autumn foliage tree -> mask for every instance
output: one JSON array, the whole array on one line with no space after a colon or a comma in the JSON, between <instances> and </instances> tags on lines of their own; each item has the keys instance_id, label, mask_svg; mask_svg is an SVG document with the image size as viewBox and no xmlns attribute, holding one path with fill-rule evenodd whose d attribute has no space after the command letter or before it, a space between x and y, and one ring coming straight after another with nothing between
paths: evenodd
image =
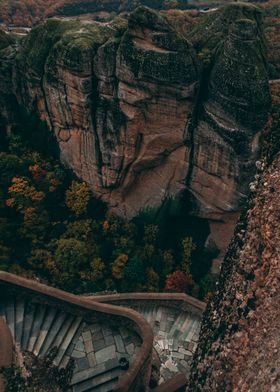
<instances>
[{"instance_id":1,"label":"autumn foliage tree","mask_svg":"<svg viewBox=\"0 0 280 392\"><path fill-rule=\"evenodd\" d=\"M61 288L78 293L108 290L125 291L161 291L165 288L169 291L188 292L192 284L191 277L186 276L192 264L194 244L191 236L181 235L176 241L162 240L162 232L170 229L170 226L162 223L162 219L156 220L156 214L152 211L141 217L141 214L130 222L108 210L95 199L88 185L78 179L60 163L56 156L45 156L41 150L42 139L39 146L35 143L31 149L29 139L22 133L8 136L0 146L0 268L29 277L35 277Z\"/></svg>"},{"instance_id":2,"label":"autumn foliage tree","mask_svg":"<svg viewBox=\"0 0 280 392\"><path fill-rule=\"evenodd\" d=\"M88 185L84 182L73 181L70 187L66 192L66 204L69 209L77 216L79 216L86 213L92 194Z\"/></svg>"},{"instance_id":3,"label":"autumn foliage tree","mask_svg":"<svg viewBox=\"0 0 280 392\"><path fill-rule=\"evenodd\" d=\"M194 283L191 277L187 276L183 271L178 270L168 275L167 276L165 287L165 291L175 292L180 293L191 293L193 286L194 288Z\"/></svg>"}]
</instances>

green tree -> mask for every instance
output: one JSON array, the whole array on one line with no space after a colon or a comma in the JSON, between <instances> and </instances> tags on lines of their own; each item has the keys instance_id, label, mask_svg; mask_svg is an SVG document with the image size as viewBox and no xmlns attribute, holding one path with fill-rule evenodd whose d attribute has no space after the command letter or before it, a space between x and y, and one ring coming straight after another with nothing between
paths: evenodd
<instances>
[{"instance_id":1,"label":"green tree","mask_svg":"<svg viewBox=\"0 0 280 392\"><path fill-rule=\"evenodd\" d=\"M124 271L124 278L126 282L130 288L136 285L136 284L143 283L145 279L145 269L143 261L137 256L135 256L131 258L125 266Z\"/></svg>"},{"instance_id":2,"label":"green tree","mask_svg":"<svg viewBox=\"0 0 280 392\"><path fill-rule=\"evenodd\" d=\"M191 276L191 259L192 253L196 248L196 246L194 242L193 241L192 237L186 237L182 242L183 254L182 267L182 271L185 272L186 275Z\"/></svg>"},{"instance_id":3,"label":"green tree","mask_svg":"<svg viewBox=\"0 0 280 392\"><path fill-rule=\"evenodd\" d=\"M59 271L64 272L71 275L75 275L79 274L79 271L84 269L87 264L89 256L87 248L85 242L77 240L73 238L67 239L60 239L56 241L56 249L54 254L55 266Z\"/></svg>"}]
</instances>

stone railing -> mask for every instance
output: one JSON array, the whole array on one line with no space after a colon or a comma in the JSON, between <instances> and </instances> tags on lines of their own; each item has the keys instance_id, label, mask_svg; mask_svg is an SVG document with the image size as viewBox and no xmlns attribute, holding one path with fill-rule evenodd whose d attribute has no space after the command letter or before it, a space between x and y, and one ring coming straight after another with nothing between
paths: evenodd
<instances>
[{"instance_id":1,"label":"stone railing","mask_svg":"<svg viewBox=\"0 0 280 392\"><path fill-rule=\"evenodd\" d=\"M167 307L171 307L179 309L201 317L202 314L206 307L205 303L184 293L125 293L121 294L110 294L85 296L84 298L91 299L92 301L110 304L116 304L127 307L136 307L146 302L149 306L156 305L163 305Z\"/></svg>"},{"instance_id":2,"label":"stone railing","mask_svg":"<svg viewBox=\"0 0 280 392\"><path fill-rule=\"evenodd\" d=\"M185 294L173 293L126 293L122 294L106 294L97 296L93 295L85 297L94 301L112 304L117 304L121 306L132 308L147 304L148 306L161 305L167 307L172 307L182 311L186 311L200 318L202 317L202 314L206 307L205 303ZM181 392L185 391L187 384L187 379L185 375L181 373L179 373L170 380L160 385L151 391L156 392Z\"/></svg>"},{"instance_id":3,"label":"stone railing","mask_svg":"<svg viewBox=\"0 0 280 392\"><path fill-rule=\"evenodd\" d=\"M29 280L15 275L4 272L0 272L0 296L1 300L18 295L22 297L29 298L37 302L55 306L76 315L82 316L86 320L91 322L97 319L110 323L110 325L122 325L129 326L139 335L142 340L142 345L134 361L127 372L120 377L114 390L117 392L125 392L145 390L149 380L151 367L153 340L153 333L151 327L143 317L134 310L117 306L95 302L87 298L74 295L39 283L33 280ZM2 338L2 329L0 332L1 353L0 358L9 358L10 353L13 348L13 344L12 340L7 339L5 344Z\"/></svg>"},{"instance_id":4,"label":"stone railing","mask_svg":"<svg viewBox=\"0 0 280 392\"><path fill-rule=\"evenodd\" d=\"M147 303L148 306L159 305L176 308L183 311L187 311L199 317L201 317L206 305L202 302L185 294L161 293L134 293L91 296L77 296L49 286L11 274L4 272L0 272L0 296L1 300L18 295L31 299L36 302L55 306L76 315L82 316L86 321L91 322L98 320L110 323L110 325L123 325L130 328L138 334L142 341L141 347L134 361L128 370L119 379L114 391L119 392L134 392L147 390L147 386L149 382L150 376L154 335L150 325L139 313L131 308ZM13 343L11 335L5 323L0 320L0 366L9 366L12 362ZM183 374L179 374L171 380L158 386L154 391L157 392L179 392L185 388L186 384L186 378ZM0 380L0 392L4 392L3 380Z\"/></svg>"}]
</instances>

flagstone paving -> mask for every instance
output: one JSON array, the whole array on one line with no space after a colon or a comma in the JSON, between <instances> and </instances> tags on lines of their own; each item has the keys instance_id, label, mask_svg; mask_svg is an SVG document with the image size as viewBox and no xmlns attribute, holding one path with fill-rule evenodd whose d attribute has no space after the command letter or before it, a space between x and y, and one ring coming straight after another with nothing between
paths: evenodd
<instances>
[{"instance_id":1,"label":"flagstone paving","mask_svg":"<svg viewBox=\"0 0 280 392\"><path fill-rule=\"evenodd\" d=\"M146 301L145 305L132 307L143 315L150 324L154 332L154 347L157 352L161 362L160 375L160 383L170 379L177 373L182 372L188 377L190 372L190 368L193 355L197 347L201 323L201 319L197 316L190 312L180 310L172 307L153 305L149 306L149 301Z\"/></svg>"},{"instance_id":2,"label":"flagstone paving","mask_svg":"<svg viewBox=\"0 0 280 392\"><path fill-rule=\"evenodd\" d=\"M132 363L141 345L141 338L133 331L123 327L109 325L104 322L87 323L82 317L77 317L54 307L42 304L27 302L21 299L0 304L0 315L7 323L17 345L23 352L27 351L43 358L52 348L57 347L57 352L53 362L57 366L64 369L72 358L74 362L74 372L71 382L72 392L109 392L117 382L119 377L124 372L119 363L120 358L126 358L128 362Z\"/></svg>"}]
</instances>

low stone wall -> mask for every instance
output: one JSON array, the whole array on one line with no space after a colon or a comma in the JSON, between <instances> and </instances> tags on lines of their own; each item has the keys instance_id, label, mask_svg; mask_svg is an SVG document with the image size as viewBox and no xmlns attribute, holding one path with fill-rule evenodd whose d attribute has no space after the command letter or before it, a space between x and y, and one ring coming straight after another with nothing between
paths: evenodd
<instances>
[{"instance_id":1,"label":"low stone wall","mask_svg":"<svg viewBox=\"0 0 280 392\"><path fill-rule=\"evenodd\" d=\"M143 304L143 302L148 302L149 306L158 305L168 306L189 312L199 317L201 317L206 305L202 302L185 294L161 293L134 293L110 295L88 296L77 296L15 275L4 272L0 272L0 298L5 300L12 296L23 296L29 298L33 301L54 306L68 312L81 316L86 320L90 322L100 320L103 322L107 322L111 325L124 325L130 328L138 334L142 340L142 345L140 350L127 372L121 376L115 388L115 392L134 392L146 390L150 378L153 344L153 340L154 336L151 327L144 317L131 308ZM12 363L13 343L11 335L5 323L0 320L0 364L7 366ZM157 387L154 391L159 392L178 392L185 389L186 382L186 378L183 374L179 374L171 380ZM4 392L3 379L0 383L0 392Z\"/></svg>"},{"instance_id":2,"label":"low stone wall","mask_svg":"<svg viewBox=\"0 0 280 392\"><path fill-rule=\"evenodd\" d=\"M32 280L25 279L15 275L4 272L0 272L0 298L3 299L18 295L28 297L34 301L55 306L69 312L83 317L88 321L101 320L112 324L118 325L122 324L131 328L142 338L142 345L140 350L128 371L121 376L115 388L115 392L121 392L140 391L145 390L147 384L150 376L153 342L153 333L151 328L147 321L138 313L134 310L112 305L95 302L85 297L81 297L44 285ZM10 352L14 347L11 339L7 341L6 353ZM0 343L3 340L1 335Z\"/></svg>"},{"instance_id":3,"label":"low stone wall","mask_svg":"<svg viewBox=\"0 0 280 392\"><path fill-rule=\"evenodd\" d=\"M203 312L206 307L205 303L197 299L182 293L126 293L122 294L99 295L97 296L93 295L84 297L92 300L96 302L111 304L117 304L121 306L130 307L135 307L139 305L143 304L143 302L149 302L149 306L162 304L163 306L176 308L181 310L189 312L201 318Z\"/></svg>"}]
</instances>

